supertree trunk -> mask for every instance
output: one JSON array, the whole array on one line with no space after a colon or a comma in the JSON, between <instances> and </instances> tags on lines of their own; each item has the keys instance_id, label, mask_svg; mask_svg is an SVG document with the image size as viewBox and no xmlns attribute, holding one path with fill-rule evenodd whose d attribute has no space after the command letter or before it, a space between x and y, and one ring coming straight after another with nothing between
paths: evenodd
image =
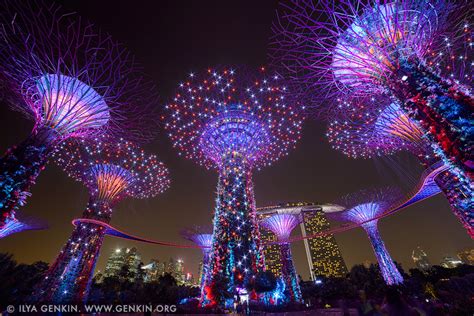
<instances>
[{"instance_id":1,"label":"supertree trunk","mask_svg":"<svg viewBox=\"0 0 474 316\"><path fill-rule=\"evenodd\" d=\"M474 101L473 97L464 92L461 87L436 75L419 61L400 61L399 69L391 82L390 90L401 102L404 109L412 119L419 123L432 143L438 144L444 156L463 172L461 176L472 182L474 163L472 151L474 137L471 125L471 117L474 110Z\"/></svg>"},{"instance_id":2,"label":"supertree trunk","mask_svg":"<svg viewBox=\"0 0 474 316\"><path fill-rule=\"evenodd\" d=\"M394 285L403 283L403 278L392 259L381 238L376 224L374 221L362 225L366 232L369 238L371 243L378 262L379 268L383 278L388 285Z\"/></svg>"},{"instance_id":3,"label":"supertree trunk","mask_svg":"<svg viewBox=\"0 0 474 316\"><path fill-rule=\"evenodd\" d=\"M293 303L297 302L301 302L301 292L300 287L298 282L298 278L294 267L290 245L289 243L284 243L280 245L280 251L282 263L282 276L285 283L285 287L289 294L289 300Z\"/></svg>"},{"instance_id":4,"label":"supertree trunk","mask_svg":"<svg viewBox=\"0 0 474 316\"><path fill-rule=\"evenodd\" d=\"M222 293L212 293L214 279L226 280L228 290L233 294L238 287L244 287L253 275L263 268L263 259L261 254L258 225L256 217L253 187L250 168L246 165L243 157L236 155L226 158L220 170L217 191L216 207L214 217L213 240L210 257L209 271L207 276L203 293L207 292L201 301L202 305L223 304L223 300L218 296Z\"/></svg>"},{"instance_id":5,"label":"supertree trunk","mask_svg":"<svg viewBox=\"0 0 474 316\"><path fill-rule=\"evenodd\" d=\"M461 223L467 231L470 237L474 239L474 211L473 198L474 194L472 186L453 172L454 171L448 169L435 178L435 182L447 198L453 212L457 216Z\"/></svg>"},{"instance_id":6,"label":"supertree trunk","mask_svg":"<svg viewBox=\"0 0 474 316\"><path fill-rule=\"evenodd\" d=\"M45 166L51 153L54 148L57 136L53 130L46 127L42 127L34 130L30 136L19 145L8 149L6 153L0 160L0 229L4 226L7 220L14 218L16 209L26 203L26 198L30 195L29 191L35 183L36 179Z\"/></svg>"},{"instance_id":7,"label":"supertree trunk","mask_svg":"<svg viewBox=\"0 0 474 316\"><path fill-rule=\"evenodd\" d=\"M201 282L200 286L202 290L203 289L207 277L209 273L209 266L210 250L207 250L203 251L202 272L201 278Z\"/></svg>"},{"instance_id":8,"label":"supertree trunk","mask_svg":"<svg viewBox=\"0 0 474 316\"><path fill-rule=\"evenodd\" d=\"M472 198L474 194L471 182L467 179L460 176L451 168L436 176L435 182L447 198L453 212L458 218L467 231L470 237L474 239L474 207L472 204ZM422 153L418 157L421 163L427 168L435 164L437 160L433 154L433 150L427 147L426 147Z\"/></svg>"},{"instance_id":9,"label":"supertree trunk","mask_svg":"<svg viewBox=\"0 0 474 316\"><path fill-rule=\"evenodd\" d=\"M86 301L90 287L95 267L103 241L105 234L105 228L96 224L88 223L80 223L75 228L71 236L52 265L49 269L44 279L36 288L31 300L36 303L42 302L47 303L81 303ZM99 201L91 198L86 209L83 214L84 218L94 219L109 223L111 218L111 210L109 202Z\"/></svg>"}]
</instances>

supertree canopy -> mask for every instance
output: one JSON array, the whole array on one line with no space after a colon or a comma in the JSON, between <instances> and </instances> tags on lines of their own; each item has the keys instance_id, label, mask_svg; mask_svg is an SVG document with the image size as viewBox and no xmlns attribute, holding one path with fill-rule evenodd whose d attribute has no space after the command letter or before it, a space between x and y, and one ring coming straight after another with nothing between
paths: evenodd
<instances>
[{"instance_id":1,"label":"supertree canopy","mask_svg":"<svg viewBox=\"0 0 474 316\"><path fill-rule=\"evenodd\" d=\"M368 158L376 156L390 155L402 150L410 151L417 156L425 168L432 166L440 160L438 146L430 143L423 133L419 125L406 115L397 102L392 102L385 98L378 100L373 99L367 99L359 104L352 102L341 102L338 110L329 124L327 135L334 149L342 151L346 155L353 158ZM472 201L473 191L469 181L465 178L457 176L460 172L453 166L436 177L435 181L447 197L455 214L460 220L472 238L474 238L474 213L472 209Z\"/></svg>"},{"instance_id":2,"label":"supertree canopy","mask_svg":"<svg viewBox=\"0 0 474 316\"><path fill-rule=\"evenodd\" d=\"M7 90L7 99L12 107L34 122L33 130L25 141L9 149L0 161L0 229L9 220L14 220L16 209L24 204L30 189L56 146L64 140L72 138L90 138L99 135L111 135L135 141L149 140L153 134L155 124L152 113L156 98L154 86L146 80L128 52L108 36L94 30L91 24L85 23L76 15L62 12L61 8L55 5L29 2L1 1L2 11L0 15L0 80Z\"/></svg>"},{"instance_id":3,"label":"supertree canopy","mask_svg":"<svg viewBox=\"0 0 474 316\"><path fill-rule=\"evenodd\" d=\"M288 240L293 229L303 221L302 215L290 214L276 214L263 219L260 223L261 226L269 230L275 234L280 245L280 257L282 261L282 278L285 285L285 289L284 293L289 297L285 298L290 302L301 302L302 297L297 274L293 262L289 240Z\"/></svg>"},{"instance_id":4,"label":"supertree canopy","mask_svg":"<svg viewBox=\"0 0 474 316\"><path fill-rule=\"evenodd\" d=\"M472 66L472 33L466 21L472 13L472 7L468 1L452 3L448 0L422 0L366 1L353 0L331 1L294 0L283 5L274 28L275 33L272 49L275 65L281 67L294 84L300 86L300 91L310 97L317 113L325 114L342 99L379 95L387 95L398 100L403 111L418 124L430 142L438 145L446 160L458 167L464 173L458 176L468 177L472 182L472 169L474 165L472 157L474 130L470 121L474 101L471 93L467 87L452 78L451 64L454 60ZM462 77L472 77L471 72L464 72Z\"/></svg>"},{"instance_id":5,"label":"supertree canopy","mask_svg":"<svg viewBox=\"0 0 474 316\"><path fill-rule=\"evenodd\" d=\"M299 105L287 102L286 98L288 91L281 83L279 75L265 76L263 67L260 74L223 68L214 70L210 69L200 74L190 74L188 79L180 85L175 97L166 107L169 113L165 127L168 131L174 147L184 156L194 160L208 168L215 167L219 173L213 233L214 237L212 246L208 277L205 283L205 295L202 300L203 305L224 304L221 292L217 290L215 279L223 280L231 293L245 286L258 270L263 269L263 260L260 250L258 224L256 220L254 195L251 177L253 169L269 165L288 153L295 146L300 134L303 118L298 111Z\"/></svg>"},{"instance_id":6,"label":"supertree canopy","mask_svg":"<svg viewBox=\"0 0 474 316\"><path fill-rule=\"evenodd\" d=\"M208 273L209 261L211 251L212 241L212 227L202 226L195 226L190 228L182 230L181 235L186 239L191 241L200 247L202 251L203 255L202 264L201 287L202 288L206 277Z\"/></svg>"},{"instance_id":7,"label":"supertree canopy","mask_svg":"<svg viewBox=\"0 0 474 316\"><path fill-rule=\"evenodd\" d=\"M148 154L130 142L122 139L114 142L104 136L93 140L69 140L62 143L54 154L55 160L65 171L71 177L87 186L90 195L89 202L83 214L83 218L109 223L111 219L113 209L117 202L126 197L140 198L140 199L153 197L167 189L169 185L168 169L154 155ZM48 271L45 278L38 286L33 296L35 302L54 302L58 303L77 302L83 302L87 296L94 269L105 234L105 227L92 223L80 223L75 228L70 238Z\"/></svg>"},{"instance_id":8,"label":"supertree canopy","mask_svg":"<svg viewBox=\"0 0 474 316\"><path fill-rule=\"evenodd\" d=\"M0 239L8 236L15 233L24 231L29 230L41 230L47 228L47 224L40 220L32 218L23 218L18 216L14 218L9 218L4 226L0 230Z\"/></svg>"},{"instance_id":9,"label":"supertree canopy","mask_svg":"<svg viewBox=\"0 0 474 316\"><path fill-rule=\"evenodd\" d=\"M343 211L330 212L326 213L329 217L339 221L358 223L366 232L370 240L376 256L381 273L386 283L389 285L399 284L403 282L403 278L388 252L383 241L380 236L377 225L378 217L388 210L400 197L398 190L391 188L379 189L365 190L344 196L338 204L345 206L347 209Z\"/></svg>"},{"instance_id":10,"label":"supertree canopy","mask_svg":"<svg viewBox=\"0 0 474 316\"><path fill-rule=\"evenodd\" d=\"M379 156L391 155L404 150L422 154L426 154L425 147L429 146L428 140L423 137L423 133L418 125L412 120L406 116L397 103L384 98L379 101L374 99L354 104L356 102L341 102L338 113L329 122L328 130L326 134L333 148L342 152L347 156L353 158L371 158ZM385 102L385 106L382 105L381 102Z\"/></svg>"}]
</instances>

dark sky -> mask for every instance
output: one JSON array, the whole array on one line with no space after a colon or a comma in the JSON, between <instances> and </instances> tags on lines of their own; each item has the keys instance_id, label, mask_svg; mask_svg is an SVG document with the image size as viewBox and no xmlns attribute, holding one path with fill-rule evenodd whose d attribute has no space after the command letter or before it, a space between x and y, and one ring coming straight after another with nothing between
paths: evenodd
<instances>
[{"instance_id":1,"label":"dark sky","mask_svg":"<svg viewBox=\"0 0 474 316\"><path fill-rule=\"evenodd\" d=\"M228 65L244 64L255 67L267 64L266 52L271 22L275 15L276 1L176 1L114 1L76 0L68 2L66 8L77 12L125 44L136 56L159 87L163 103L171 96L178 83L191 72L215 65ZM332 202L340 196L360 189L378 185L397 184L406 190L415 185L414 181L421 171L415 160L404 155L399 159L411 177L405 180L399 179L388 164L371 160L351 160L331 149L324 136L325 123L309 119L304 126L302 143L287 158L255 174L254 179L257 205L262 206L287 201ZM208 224L211 219L217 175L212 171L207 171L193 162L178 157L162 131L158 138L146 148L159 156L170 168L172 180L171 188L160 196L147 200L126 200L117 207L113 216L112 224L129 232L154 239L180 241L179 229L194 224ZM42 231L21 233L0 240L0 252L12 252L18 261L29 263L38 260L52 262L72 231L71 220L80 216L87 202L87 193L84 187L69 178L51 163L39 178L26 207L21 211L27 215L34 215L48 221L50 229ZM411 252L418 245L425 249L433 263L438 263L445 254L455 255L458 250L474 245L451 211L444 197L440 195L380 221L381 233L392 256L406 268L412 267ZM196 274L200 252L192 249L175 249L137 243L106 237L97 268L102 269L110 253L117 247L137 246L142 254L145 264L150 258L167 259L171 256L180 257L185 261L186 270ZM362 228L336 235L348 267L365 260L376 261ZM4 151L27 136L33 124L1 104L0 151ZM309 274L302 241L293 246L296 268L306 280Z\"/></svg>"}]
</instances>

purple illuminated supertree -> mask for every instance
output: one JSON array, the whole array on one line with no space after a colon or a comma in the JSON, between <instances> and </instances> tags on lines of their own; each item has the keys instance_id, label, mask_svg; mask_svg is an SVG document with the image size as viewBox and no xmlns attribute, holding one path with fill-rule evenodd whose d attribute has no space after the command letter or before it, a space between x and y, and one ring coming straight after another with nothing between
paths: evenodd
<instances>
[{"instance_id":1,"label":"purple illuminated supertree","mask_svg":"<svg viewBox=\"0 0 474 316\"><path fill-rule=\"evenodd\" d=\"M195 226L181 231L181 235L186 239L193 242L201 248L203 254L202 265L201 284L201 288L203 288L204 282L206 277L208 273L209 261L211 251L212 241L212 228L205 226Z\"/></svg>"},{"instance_id":2,"label":"purple illuminated supertree","mask_svg":"<svg viewBox=\"0 0 474 316\"><path fill-rule=\"evenodd\" d=\"M288 296L286 300L293 303L296 302L301 302L301 292L295 268L293 262L289 240L288 240L293 229L303 221L302 215L286 214L276 214L263 219L260 223L260 225L274 233L276 236L280 246L280 257L282 261L282 276Z\"/></svg>"},{"instance_id":3,"label":"purple illuminated supertree","mask_svg":"<svg viewBox=\"0 0 474 316\"><path fill-rule=\"evenodd\" d=\"M344 196L338 203L346 208L346 210L326 213L330 218L340 221L357 223L365 230L371 242L382 275L385 281L389 285L393 285L403 283L403 278L388 252L383 241L380 236L377 225L379 217L393 205L400 197L399 191L390 187L385 189L381 189L365 190Z\"/></svg>"},{"instance_id":4,"label":"purple illuminated supertree","mask_svg":"<svg viewBox=\"0 0 474 316\"><path fill-rule=\"evenodd\" d=\"M0 239L8 236L15 233L30 230L41 230L47 228L47 224L40 220L33 218L25 218L16 216L18 217L8 221L0 230Z\"/></svg>"},{"instance_id":5,"label":"purple illuminated supertree","mask_svg":"<svg viewBox=\"0 0 474 316\"><path fill-rule=\"evenodd\" d=\"M437 144L440 157L459 168L458 177L463 177L472 183L473 160L472 153L474 134L470 121L474 106L474 100L468 88L458 81L452 79L445 54L468 65L472 64L472 33L467 21L472 15L472 6L468 1L453 3L449 0L394 0L370 1L352 0L332 1L293 0L283 4L274 27L273 55L275 66L283 66L282 73L300 87L300 91L313 100L317 113L322 114L335 105L335 101L348 98L352 99L363 96L387 95L396 99L404 113L419 125L425 137L433 144ZM472 77L467 71L465 76Z\"/></svg>"},{"instance_id":6,"label":"purple illuminated supertree","mask_svg":"<svg viewBox=\"0 0 474 316\"><path fill-rule=\"evenodd\" d=\"M54 155L56 161L66 172L69 176L82 183L88 187L90 196L88 205L83 213L83 218L109 223L111 219L113 209L120 200L127 197L140 198L149 198L155 196L168 188L169 184L168 171L155 155L147 154L129 141L121 140L112 143L108 138L102 137L91 141L82 140L78 142L74 140L64 141ZM38 286L33 296L33 302L53 302L57 303L82 302L86 300L94 269L105 234L105 227L92 223L80 223L75 228L71 236L50 268L45 278Z\"/></svg>"},{"instance_id":7,"label":"purple illuminated supertree","mask_svg":"<svg viewBox=\"0 0 474 316\"><path fill-rule=\"evenodd\" d=\"M201 302L204 306L225 305L222 291L218 291L215 280L226 283L228 290L232 293L245 286L258 271L263 268L263 260L260 249L258 224L256 219L253 186L251 178L253 169L269 165L287 154L290 149L294 147L299 138L303 119L296 104L287 103L286 98L288 91L280 84L279 75L267 76L255 73L246 75L230 69L208 70L201 74L190 74L188 80L182 83L173 101L166 107L169 113L165 127L168 131L174 146L186 157L194 160L208 168L215 167L219 173L213 232L213 241L208 275L204 287L204 295Z\"/></svg>"},{"instance_id":8,"label":"purple illuminated supertree","mask_svg":"<svg viewBox=\"0 0 474 316\"><path fill-rule=\"evenodd\" d=\"M418 124L405 115L398 104L387 99L377 100L373 98L370 100L366 100L360 104L354 104L350 102L341 102L339 110L329 125L327 136L334 149L340 150L346 155L353 158L370 158L376 156L390 155L403 150L409 151L416 155L425 168L432 166L440 160L436 144L430 144ZM458 177L456 170L452 167L435 178L437 184L447 197L455 214L460 220L472 238L474 238L474 212L472 206L473 189L470 183L463 178Z\"/></svg>"},{"instance_id":9,"label":"purple illuminated supertree","mask_svg":"<svg viewBox=\"0 0 474 316\"><path fill-rule=\"evenodd\" d=\"M58 6L49 4L43 6L37 2L1 1L2 11L0 15L0 78L8 93L8 100L12 107L34 122L33 130L26 140L19 144L10 148L0 160L0 228L15 220L15 210L24 204L30 189L45 166L55 147L63 141L72 138L89 138L101 135L123 136L130 140L139 141L150 139L155 126L152 111L156 97L154 87L150 82L146 81L128 52L108 36L94 31L91 24L83 23L80 18L72 14L64 14Z\"/></svg>"}]
</instances>

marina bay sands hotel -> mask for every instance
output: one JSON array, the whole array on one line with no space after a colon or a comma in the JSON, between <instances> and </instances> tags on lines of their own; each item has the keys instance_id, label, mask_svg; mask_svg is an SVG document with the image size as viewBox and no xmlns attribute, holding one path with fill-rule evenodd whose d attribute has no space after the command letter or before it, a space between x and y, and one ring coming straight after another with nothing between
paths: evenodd
<instances>
[{"instance_id":1,"label":"marina bay sands hotel","mask_svg":"<svg viewBox=\"0 0 474 316\"><path fill-rule=\"evenodd\" d=\"M333 235L326 235L326 236L304 239L304 244L310 272L311 280L315 281L318 276L335 277L345 276L348 271L342 256L338 245ZM275 214L293 214L302 216L303 220L300 226L302 237L310 236L330 228L330 225L324 214L324 212L342 210L342 207L331 204L302 203L290 203L264 207L257 209L257 216L262 219ZM271 271L276 275L280 275L281 265L279 246L278 244L272 244L264 247L265 261L266 269ZM261 237L262 241L276 241L276 236L268 230L261 228Z\"/></svg>"}]
</instances>

